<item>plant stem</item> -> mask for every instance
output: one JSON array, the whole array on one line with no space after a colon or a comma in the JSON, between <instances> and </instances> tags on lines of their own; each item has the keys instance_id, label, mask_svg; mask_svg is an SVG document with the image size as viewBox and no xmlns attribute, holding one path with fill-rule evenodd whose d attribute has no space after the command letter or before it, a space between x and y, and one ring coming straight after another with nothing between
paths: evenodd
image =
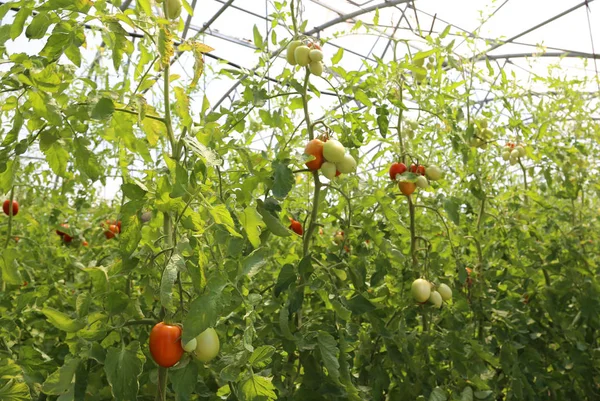
<instances>
[{"instance_id":1,"label":"plant stem","mask_svg":"<svg viewBox=\"0 0 600 401\"><path fill-rule=\"evenodd\" d=\"M417 269L418 262L416 254L416 244L415 221L415 206L412 200L411 195L407 196L409 206L410 224L410 250L412 261L412 265L413 271Z\"/></svg>"},{"instance_id":2,"label":"plant stem","mask_svg":"<svg viewBox=\"0 0 600 401\"><path fill-rule=\"evenodd\" d=\"M486 198L484 197L481 202L481 204L476 227L477 227L477 231L479 231L481 222L482 221L482 217L484 213L485 208L485 204Z\"/></svg>"},{"instance_id":3,"label":"plant stem","mask_svg":"<svg viewBox=\"0 0 600 401\"><path fill-rule=\"evenodd\" d=\"M158 387L156 396L155 401L166 401L166 391L168 375L168 369L164 367L159 367L158 370Z\"/></svg>"},{"instance_id":4,"label":"plant stem","mask_svg":"<svg viewBox=\"0 0 600 401\"><path fill-rule=\"evenodd\" d=\"M313 171L314 184L313 201L313 205L310 217L309 226L304 236L303 243L303 257L307 256L311 238L314 230L316 226L316 222L318 211L319 196L321 187L321 184L319 180L318 171Z\"/></svg>"}]
</instances>

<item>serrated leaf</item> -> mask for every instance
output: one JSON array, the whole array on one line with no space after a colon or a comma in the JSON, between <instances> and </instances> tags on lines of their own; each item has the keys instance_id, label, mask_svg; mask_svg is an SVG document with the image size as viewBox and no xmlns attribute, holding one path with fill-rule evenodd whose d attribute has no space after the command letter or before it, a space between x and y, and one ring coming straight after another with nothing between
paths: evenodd
<instances>
[{"instance_id":1,"label":"serrated leaf","mask_svg":"<svg viewBox=\"0 0 600 401\"><path fill-rule=\"evenodd\" d=\"M258 273L259 269L267 263L267 253L262 249L257 249L249 255L245 257L242 263L242 276L246 276L251 277Z\"/></svg>"},{"instance_id":2,"label":"serrated leaf","mask_svg":"<svg viewBox=\"0 0 600 401\"><path fill-rule=\"evenodd\" d=\"M344 53L344 49L340 47L336 53L332 58L331 60L331 64L334 65L340 62L342 58Z\"/></svg>"},{"instance_id":3,"label":"serrated leaf","mask_svg":"<svg viewBox=\"0 0 600 401\"><path fill-rule=\"evenodd\" d=\"M355 99L359 101L364 105L368 107L372 107L372 103L368 96L361 90L356 90L354 93L354 95Z\"/></svg>"},{"instance_id":4,"label":"serrated leaf","mask_svg":"<svg viewBox=\"0 0 600 401\"><path fill-rule=\"evenodd\" d=\"M185 137L184 141L189 148L198 156L202 158L206 164L212 167L216 166L220 166L222 163L217 153L207 147L199 142L195 137Z\"/></svg>"},{"instance_id":5,"label":"serrated leaf","mask_svg":"<svg viewBox=\"0 0 600 401\"><path fill-rule=\"evenodd\" d=\"M206 292L206 293L198 297L190 304L188 313L183 322L183 328L182 341L184 344L194 338L208 328L212 327L216 324L218 316L218 306L219 294L212 292Z\"/></svg>"},{"instance_id":6,"label":"serrated leaf","mask_svg":"<svg viewBox=\"0 0 600 401\"><path fill-rule=\"evenodd\" d=\"M3 249L0 255L0 268L1 276L2 280L8 284L16 285L20 285L24 282L18 270L17 264L15 262L17 255L17 251L13 248L6 248L8 249Z\"/></svg>"},{"instance_id":7,"label":"serrated leaf","mask_svg":"<svg viewBox=\"0 0 600 401\"><path fill-rule=\"evenodd\" d=\"M254 248L258 248L261 243L260 237L261 231L261 227L265 226L261 216L255 208L249 206L244 209L243 213L239 213L238 217L245 231L249 241Z\"/></svg>"},{"instance_id":8,"label":"serrated leaf","mask_svg":"<svg viewBox=\"0 0 600 401\"><path fill-rule=\"evenodd\" d=\"M240 401L258 401L275 400L277 397L274 391L275 388L271 381L272 379L257 375L253 375L241 384L239 393Z\"/></svg>"},{"instance_id":9,"label":"serrated leaf","mask_svg":"<svg viewBox=\"0 0 600 401\"><path fill-rule=\"evenodd\" d=\"M173 311L173 286L177 277L177 273L185 268L185 262L181 256L177 253L174 253L170 259L162 274L160 290L160 295L161 305L168 311Z\"/></svg>"},{"instance_id":10,"label":"serrated leaf","mask_svg":"<svg viewBox=\"0 0 600 401\"><path fill-rule=\"evenodd\" d=\"M467 386L462 390L460 401L473 401L473 398L474 396L472 388Z\"/></svg>"},{"instance_id":11,"label":"serrated leaf","mask_svg":"<svg viewBox=\"0 0 600 401\"><path fill-rule=\"evenodd\" d=\"M143 365L146 360L143 353L140 348L140 344L136 341L132 341L127 347L112 347L108 349L105 361L104 370L108 381L110 385L113 398L117 401L129 401L137 399L137 395L139 388L139 377L142 372Z\"/></svg>"},{"instance_id":12,"label":"serrated leaf","mask_svg":"<svg viewBox=\"0 0 600 401\"><path fill-rule=\"evenodd\" d=\"M458 225L460 221L459 206L460 206L458 202L455 198L446 198L444 201L444 209L448 215L451 220L457 225Z\"/></svg>"},{"instance_id":13,"label":"serrated leaf","mask_svg":"<svg viewBox=\"0 0 600 401\"><path fill-rule=\"evenodd\" d=\"M60 330L70 333L77 332L85 326L85 322L76 320L71 318L66 314L55 309L49 307L45 307L41 309L41 313L43 313L51 324Z\"/></svg>"},{"instance_id":14,"label":"serrated leaf","mask_svg":"<svg viewBox=\"0 0 600 401\"><path fill-rule=\"evenodd\" d=\"M317 337L318 345L322 360L328 372L330 377L334 379L337 383L340 377L338 356L339 350L335 339L330 333L320 331Z\"/></svg>"},{"instance_id":15,"label":"serrated leaf","mask_svg":"<svg viewBox=\"0 0 600 401\"><path fill-rule=\"evenodd\" d=\"M274 196L281 199L286 197L293 187L295 183L294 175L292 171L287 164L281 163L277 161L273 163L274 177L274 182L272 190Z\"/></svg>"},{"instance_id":16,"label":"serrated leaf","mask_svg":"<svg viewBox=\"0 0 600 401\"><path fill-rule=\"evenodd\" d=\"M111 116L115 112L115 107L114 103L112 99L106 98L101 98L96 104L93 109L91 115L93 119L101 120Z\"/></svg>"},{"instance_id":17,"label":"serrated leaf","mask_svg":"<svg viewBox=\"0 0 600 401\"><path fill-rule=\"evenodd\" d=\"M54 173L59 176L64 177L66 173L67 163L69 158L69 154L65 148L58 142L54 142L48 149L42 152L46 155L46 160Z\"/></svg>"},{"instance_id":18,"label":"serrated leaf","mask_svg":"<svg viewBox=\"0 0 600 401\"><path fill-rule=\"evenodd\" d=\"M259 347L255 349L248 361L252 365L255 367L263 367L270 362L271 358L275 351L275 347L269 345L265 345Z\"/></svg>"},{"instance_id":19,"label":"serrated leaf","mask_svg":"<svg viewBox=\"0 0 600 401\"><path fill-rule=\"evenodd\" d=\"M446 401L447 397L445 393L440 387L436 387L431 393L428 399L428 401Z\"/></svg>"},{"instance_id":20,"label":"serrated leaf","mask_svg":"<svg viewBox=\"0 0 600 401\"><path fill-rule=\"evenodd\" d=\"M367 313L377 308L367 299L361 294L357 294L357 295L347 301L348 306L351 311L355 314L360 314Z\"/></svg>"},{"instance_id":21,"label":"serrated leaf","mask_svg":"<svg viewBox=\"0 0 600 401\"><path fill-rule=\"evenodd\" d=\"M258 200L258 204L257 209L258 213L262 216L264 222L269 230L275 235L283 237L291 236L292 232L281 223L280 220L264 208L262 201Z\"/></svg>"},{"instance_id":22,"label":"serrated leaf","mask_svg":"<svg viewBox=\"0 0 600 401\"><path fill-rule=\"evenodd\" d=\"M170 369L169 375L169 379L172 384L176 397L176 401L185 401L190 399L190 395L194 392L198 378L198 365L194 363L188 363L186 366L180 369Z\"/></svg>"},{"instance_id":23,"label":"serrated leaf","mask_svg":"<svg viewBox=\"0 0 600 401\"><path fill-rule=\"evenodd\" d=\"M135 183L126 183L121 185L121 189L124 195L128 198L132 200L139 200L145 197L147 192L147 188L142 188L142 186Z\"/></svg>"},{"instance_id":24,"label":"serrated leaf","mask_svg":"<svg viewBox=\"0 0 600 401\"><path fill-rule=\"evenodd\" d=\"M0 400L13 401L26 401L31 400L31 396L29 388L26 383L25 383L10 379L0 390Z\"/></svg>"},{"instance_id":25,"label":"serrated leaf","mask_svg":"<svg viewBox=\"0 0 600 401\"><path fill-rule=\"evenodd\" d=\"M142 200L133 200L124 204L121 208L121 222L122 220L121 232L119 236L119 243L121 252L124 257L127 257L135 251L142 237L142 223L138 216L144 204Z\"/></svg>"},{"instance_id":26,"label":"serrated leaf","mask_svg":"<svg viewBox=\"0 0 600 401\"><path fill-rule=\"evenodd\" d=\"M297 280L297 275L295 271L294 266L290 264L285 264L282 268L279 273L276 283L274 287L274 295L277 297L284 291L293 283Z\"/></svg>"},{"instance_id":27,"label":"serrated leaf","mask_svg":"<svg viewBox=\"0 0 600 401\"><path fill-rule=\"evenodd\" d=\"M243 237L235 229L235 225L231 215L229 211L225 205L220 204L212 207L209 210L209 212L217 224L224 226L227 231L232 235L236 237Z\"/></svg>"},{"instance_id":28,"label":"serrated leaf","mask_svg":"<svg viewBox=\"0 0 600 401\"><path fill-rule=\"evenodd\" d=\"M72 389L73 385L72 382L77 368L80 362L76 357L67 361L60 367L47 377L43 384L42 389L43 393L50 395L61 395Z\"/></svg>"}]
</instances>

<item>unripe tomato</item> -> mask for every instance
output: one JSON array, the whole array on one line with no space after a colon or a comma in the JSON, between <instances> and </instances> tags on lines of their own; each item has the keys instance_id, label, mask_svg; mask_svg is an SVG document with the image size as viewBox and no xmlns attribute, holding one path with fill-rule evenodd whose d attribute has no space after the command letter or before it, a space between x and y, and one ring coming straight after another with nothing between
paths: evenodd
<instances>
[{"instance_id":1,"label":"unripe tomato","mask_svg":"<svg viewBox=\"0 0 600 401\"><path fill-rule=\"evenodd\" d=\"M310 63L309 52L310 54L310 49L308 46L304 45L300 45L294 50L294 54L295 60L297 64L304 67L308 65Z\"/></svg>"},{"instance_id":2,"label":"unripe tomato","mask_svg":"<svg viewBox=\"0 0 600 401\"><path fill-rule=\"evenodd\" d=\"M344 239L344 232L342 231L337 231L334 236L334 241L337 245L341 245L343 243Z\"/></svg>"},{"instance_id":3,"label":"unripe tomato","mask_svg":"<svg viewBox=\"0 0 600 401\"><path fill-rule=\"evenodd\" d=\"M416 184L412 182L406 181L400 181L398 184L400 190L404 195L408 196L412 194L414 192L416 188Z\"/></svg>"},{"instance_id":4,"label":"unripe tomato","mask_svg":"<svg viewBox=\"0 0 600 401\"><path fill-rule=\"evenodd\" d=\"M356 170L357 164L356 160L349 154L346 154L341 162L335 164L337 168L340 173L348 174L353 172Z\"/></svg>"},{"instance_id":5,"label":"unripe tomato","mask_svg":"<svg viewBox=\"0 0 600 401\"><path fill-rule=\"evenodd\" d=\"M411 293L414 299L418 302L426 302L430 298L431 292L431 284L427 280L421 279L416 279L411 285Z\"/></svg>"},{"instance_id":6,"label":"unripe tomato","mask_svg":"<svg viewBox=\"0 0 600 401\"><path fill-rule=\"evenodd\" d=\"M451 299L452 297L452 291L450 287L448 285L444 284L440 284L440 285L437 290L441 296L444 301L447 301Z\"/></svg>"},{"instance_id":7,"label":"unripe tomato","mask_svg":"<svg viewBox=\"0 0 600 401\"><path fill-rule=\"evenodd\" d=\"M518 159L520 155L519 151L517 149L513 149L511 152L510 157L512 159Z\"/></svg>"},{"instance_id":8,"label":"unripe tomato","mask_svg":"<svg viewBox=\"0 0 600 401\"><path fill-rule=\"evenodd\" d=\"M194 352L197 346L197 342L196 338L193 338L193 339L186 343L183 347L184 351L189 352Z\"/></svg>"},{"instance_id":9,"label":"unripe tomato","mask_svg":"<svg viewBox=\"0 0 600 401\"><path fill-rule=\"evenodd\" d=\"M441 308L442 304L442 297L438 291L432 291L428 300L430 302L429 303L433 304L437 309Z\"/></svg>"},{"instance_id":10,"label":"unripe tomato","mask_svg":"<svg viewBox=\"0 0 600 401\"><path fill-rule=\"evenodd\" d=\"M303 229L301 223L298 221L290 218L291 223L289 227L289 228L297 234L301 236L303 235Z\"/></svg>"},{"instance_id":11,"label":"unripe tomato","mask_svg":"<svg viewBox=\"0 0 600 401\"><path fill-rule=\"evenodd\" d=\"M397 163L397 162L392 164L389 170L390 179L394 181L396 180L396 176L399 174L403 174L407 169L406 165L403 163Z\"/></svg>"},{"instance_id":12,"label":"unripe tomato","mask_svg":"<svg viewBox=\"0 0 600 401\"><path fill-rule=\"evenodd\" d=\"M288 63L292 65L296 65L297 63L295 57L295 49L300 46L302 42L298 40L294 40L289 43L287 47L286 54L286 59Z\"/></svg>"},{"instance_id":13,"label":"unripe tomato","mask_svg":"<svg viewBox=\"0 0 600 401\"><path fill-rule=\"evenodd\" d=\"M479 124L481 128L486 129L484 128L488 128L489 123L487 119L483 118L485 119L480 120L480 124Z\"/></svg>"},{"instance_id":14,"label":"unripe tomato","mask_svg":"<svg viewBox=\"0 0 600 401\"><path fill-rule=\"evenodd\" d=\"M418 176L416 180L416 186L423 189L427 188L429 185L428 180L423 176Z\"/></svg>"},{"instance_id":15,"label":"unripe tomato","mask_svg":"<svg viewBox=\"0 0 600 401\"><path fill-rule=\"evenodd\" d=\"M219 354L220 344L218 336L216 332L213 328L208 328L202 333L196 337L197 345L194 353L197 359L203 362L208 362L213 359Z\"/></svg>"},{"instance_id":16,"label":"unripe tomato","mask_svg":"<svg viewBox=\"0 0 600 401\"><path fill-rule=\"evenodd\" d=\"M323 53L321 50L317 49L311 49L309 53L309 57L312 63L313 62L321 62L323 59L324 58Z\"/></svg>"},{"instance_id":17,"label":"unripe tomato","mask_svg":"<svg viewBox=\"0 0 600 401\"><path fill-rule=\"evenodd\" d=\"M312 74L316 76L321 76L323 72L324 68L323 63L320 61L311 61L309 65L309 69Z\"/></svg>"},{"instance_id":18,"label":"unripe tomato","mask_svg":"<svg viewBox=\"0 0 600 401\"><path fill-rule=\"evenodd\" d=\"M3 206L3 210L6 215L10 215L10 209L11 203L8 199L4 201ZM12 203L12 215L14 216L18 214L19 209L19 205L17 201L13 200Z\"/></svg>"},{"instance_id":19,"label":"unripe tomato","mask_svg":"<svg viewBox=\"0 0 600 401\"><path fill-rule=\"evenodd\" d=\"M426 170L426 175L430 180L435 181L439 180L442 176L442 172L440 168L434 165L430 165Z\"/></svg>"},{"instance_id":20,"label":"unripe tomato","mask_svg":"<svg viewBox=\"0 0 600 401\"><path fill-rule=\"evenodd\" d=\"M315 158L305 163L305 164L310 170L315 171L321 168L323 164L324 160L323 154L324 142L319 139L312 139L306 146L304 152L307 155L313 156Z\"/></svg>"},{"instance_id":21,"label":"unripe tomato","mask_svg":"<svg viewBox=\"0 0 600 401\"><path fill-rule=\"evenodd\" d=\"M527 154L526 153L525 149L521 146L516 146L515 149L516 150L518 151L519 157L523 157Z\"/></svg>"},{"instance_id":22,"label":"unripe tomato","mask_svg":"<svg viewBox=\"0 0 600 401\"><path fill-rule=\"evenodd\" d=\"M181 0L165 0L165 5L166 17L171 20L179 18L180 14L181 14L182 4Z\"/></svg>"},{"instance_id":23,"label":"unripe tomato","mask_svg":"<svg viewBox=\"0 0 600 401\"><path fill-rule=\"evenodd\" d=\"M321 170L322 174L328 179L330 180L336 177L336 172L337 172L335 164L330 162L326 162L322 164Z\"/></svg>"},{"instance_id":24,"label":"unripe tomato","mask_svg":"<svg viewBox=\"0 0 600 401\"><path fill-rule=\"evenodd\" d=\"M335 163L341 162L344 158L345 154L345 149L343 145L338 141L334 139L330 139L324 143L323 148L323 155L326 160L330 162Z\"/></svg>"},{"instance_id":25,"label":"unripe tomato","mask_svg":"<svg viewBox=\"0 0 600 401\"><path fill-rule=\"evenodd\" d=\"M511 153L509 152L511 151L507 150L502 152L502 156L503 160L508 161L510 158Z\"/></svg>"},{"instance_id":26,"label":"unripe tomato","mask_svg":"<svg viewBox=\"0 0 600 401\"><path fill-rule=\"evenodd\" d=\"M149 346L150 352L155 362L162 367L170 367L176 364L181 358L184 352L181 342L182 329L178 326L168 325L163 322L160 322L153 327L150 333L149 342Z\"/></svg>"}]
</instances>

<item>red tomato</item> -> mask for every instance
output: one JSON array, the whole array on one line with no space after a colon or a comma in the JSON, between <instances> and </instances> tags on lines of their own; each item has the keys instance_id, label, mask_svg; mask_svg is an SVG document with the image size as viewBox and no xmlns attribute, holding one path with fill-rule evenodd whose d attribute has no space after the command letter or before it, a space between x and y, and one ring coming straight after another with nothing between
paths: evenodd
<instances>
[{"instance_id":1,"label":"red tomato","mask_svg":"<svg viewBox=\"0 0 600 401\"><path fill-rule=\"evenodd\" d=\"M159 366L168 368L176 364L181 358L184 352L181 342L182 329L178 326L168 325L161 321L152 328L149 338L149 350L154 360Z\"/></svg>"},{"instance_id":2,"label":"red tomato","mask_svg":"<svg viewBox=\"0 0 600 401\"><path fill-rule=\"evenodd\" d=\"M394 181L396 180L396 176L399 174L403 174L407 169L406 165L404 163L400 163L394 162L391 166L389 170L390 179Z\"/></svg>"},{"instance_id":3,"label":"red tomato","mask_svg":"<svg viewBox=\"0 0 600 401\"><path fill-rule=\"evenodd\" d=\"M71 242L73 238L67 234L64 234L62 237L63 241L66 243L71 243Z\"/></svg>"},{"instance_id":4,"label":"red tomato","mask_svg":"<svg viewBox=\"0 0 600 401\"><path fill-rule=\"evenodd\" d=\"M291 223L289 227L289 228L297 234L301 236L303 235L303 230L302 226L300 222L290 218Z\"/></svg>"},{"instance_id":5,"label":"red tomato","mask_svg":"<svg viewBox=\"0 0 600 401\"><path fill-rule=\"evenodd\" d=\"M336 171L336 175L334 176L339 177L337 176L341 175L341 172L337 170Z\"/></svg>"},{"instance_id":6,"label":"red tomato","mask_svg":"<svg viewBox=\"0 0 600 401\"><path fill-rule=\"evenodd\" d=\"M417 165L415 165L414 163L410 165L409 171L413 173L417 173Z\"/></svg>"},{"instance_id":7,"label":"red tomato","mask_svg":"<svg viewBox=\"0 0 600 401\"><path fill-rule=\"evenodd\" d=\"M398 183L399 188L402 193L407 196L411 195L415 190L416 188L416 184L412 182L404 181L402 181Z\"/></svg>"},{"instance_id":8,"label":"red tomato","mask_svg":"<svg viewBox=\"0 0 600 401\"><path fill-rule=\"evenodd\" d=\"M10 200L5 200L3 204L3 210L6 215L9 215L10 211ZM18 214L19 209L19 205L18 202L13 200L12 203L12 214L13 216Z\"/></svg>"},{"instance_id":9,"label":"red tomato","mask_svg":"<svg viewBox=\"0 0 600 401\"><path fill-rule=\"evenodd\" d=\"M82 243L83 246L86 247L90 244L88 242L84 240Z\"/></svg>"},{"instance_id":10,"label":"red tomato","mask_svg":"<svg viewBox=\"0 0 600 401\"><path fill-rule=\"evenodd\" d=\"M425 176L426 170L424 166L423 165L419 165L416 170L417 174L419 174L423 176Z\"/></svg>"},{"instance_id":11,"label":"red tomato","mask_svg":"<svg viewBox=\"0 0 600 401\"><path fill-rule=\"evenodd\" d=\"M18 243L20 240L21 239L17 236L13 238L16 243Z\"/></svg>"},{"instance_id":12,"label":"red tomato","mask_svg":"<svg viewBox=\"0 0 600 401\"><path fill-rule=\"evenodd\" d=\"M319 139L313 139L306 145L304 153L308 155L314 156L314 159L309 161L305 163L308 168L313 171L319 170L324 162L323 153L323 148L324 142Z\"/></svg>"},{"instance_id":13,"label":"red tomato","mask_svg":"<svg viewBox=\"0 0 600 401\"><path fill-rule=\"evenodd\" d=\"M27 280L26 282L25 280L23 283L23 286L27 286L28 284Z\"/></svg>"},{"instance_id":14,"label":"red tomato","mask_svg":"<svg viewBox=\"0 0 600 401\"><path fill-rule=\"evenodd\" d=\"M313 42L309 42L307 46L311 49L313 49L322 50L321 46L318 44Z\"/></svg>"}]
</instances>

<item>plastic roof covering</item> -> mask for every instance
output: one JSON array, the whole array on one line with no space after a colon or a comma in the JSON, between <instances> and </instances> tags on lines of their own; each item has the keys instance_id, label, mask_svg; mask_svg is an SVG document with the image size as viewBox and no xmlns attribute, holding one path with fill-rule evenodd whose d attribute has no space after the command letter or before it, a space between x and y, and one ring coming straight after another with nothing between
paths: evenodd
<instances>
[{"instance_id":1,"label":"plastic roof covering","mask_svg":"<svg viewBox=\"0 0 600 401\"><path fill-rule=\"evenodd\" d=\"M591 77L588 91L600 92L596 63L600 62L594 54L600 47L600 2L576 0L419 0L409 3L405 0L302 0L302 11L299 18L307 21L309 30L340 18L339 22L317 33L322 38L333 38L324 47L325 65L341 46L346 50L341 63L346 70L363 69L365 63L374 63L373 56L391 60L392 52L388 45L390 37L409 41L411 52L429 49L424 40L415 33L419 25L424 33L440 33L450 24L452 29L444 42L456 41L455 54L466 58L485 53L494 58L491 62L497 73L502 67L507 74L514 73L519 80L518 84L523 90L543 93L549 90L532 78L550 74L549 66L559 64L561 77ZM219 102L226 107L239 95L236 90L230 91L236 81L217 73L220 68L232 68L227 62L248 70L255 68L260 56L253 43L253 30L256 25L263 38L271 38L271 25L269 15L275 11L274 0L196 0L195 11L186 38L194 37L207 22L211 22L199 39L216 50L210 54L222 60L206 57L207 66L202 82L202 93L193 98L192 107L199 111L204 93L213 106ZM84 64L79 71L86 76L91 64L95 62L101 39L97 34L88 38L88 49L82 49ZM22 37L7 45L9 52L24 52L35 55L43 47L44 41L28 41ZM185 53L173 64L172 73L190 77L193 64L191 55ZM311 112L317 114L337 105L337 97L323 95L317 102L311 102ZM566 51L583 53L586 58L522 57L536 53L551 52L560 54ZM379 27L372 27L375 11L365 13L353 19L345 19L341 17L379 4ZM480 101L494 97L485 84L473 91L473 101ZM123 78L113 70L110 56L100 60L101 65L107 69L114 84ZM105 197L113 198L120 184L115 181L103 188ZM285 60L281 58L274 61L270 76L276 76L286 65ZM282 25L274 29L278 40L291 37L291 33ZM571 9L568 13L514 40L510 39ZM270 134L266 132L252 143L259 149L264 147ZM156 99L149 93L149 101L160 103L160 85L156 84ZM352 28L359 19L364 26L352 33ZM495 43L507 40L511 41L487 52ZM14 14L9 13L0 23L10 23ZM463 39L466 35L477 38L474 43L468 43ZM325 82L317 82L318 89L329 90ZM402 56L407 47L398 46L398 56ZM486 68L485 61L480 61L479 68ZM271 52L278 48L270 43ZM182 20L188 19L184 11Z\"/></svg>"}]
</instances>

